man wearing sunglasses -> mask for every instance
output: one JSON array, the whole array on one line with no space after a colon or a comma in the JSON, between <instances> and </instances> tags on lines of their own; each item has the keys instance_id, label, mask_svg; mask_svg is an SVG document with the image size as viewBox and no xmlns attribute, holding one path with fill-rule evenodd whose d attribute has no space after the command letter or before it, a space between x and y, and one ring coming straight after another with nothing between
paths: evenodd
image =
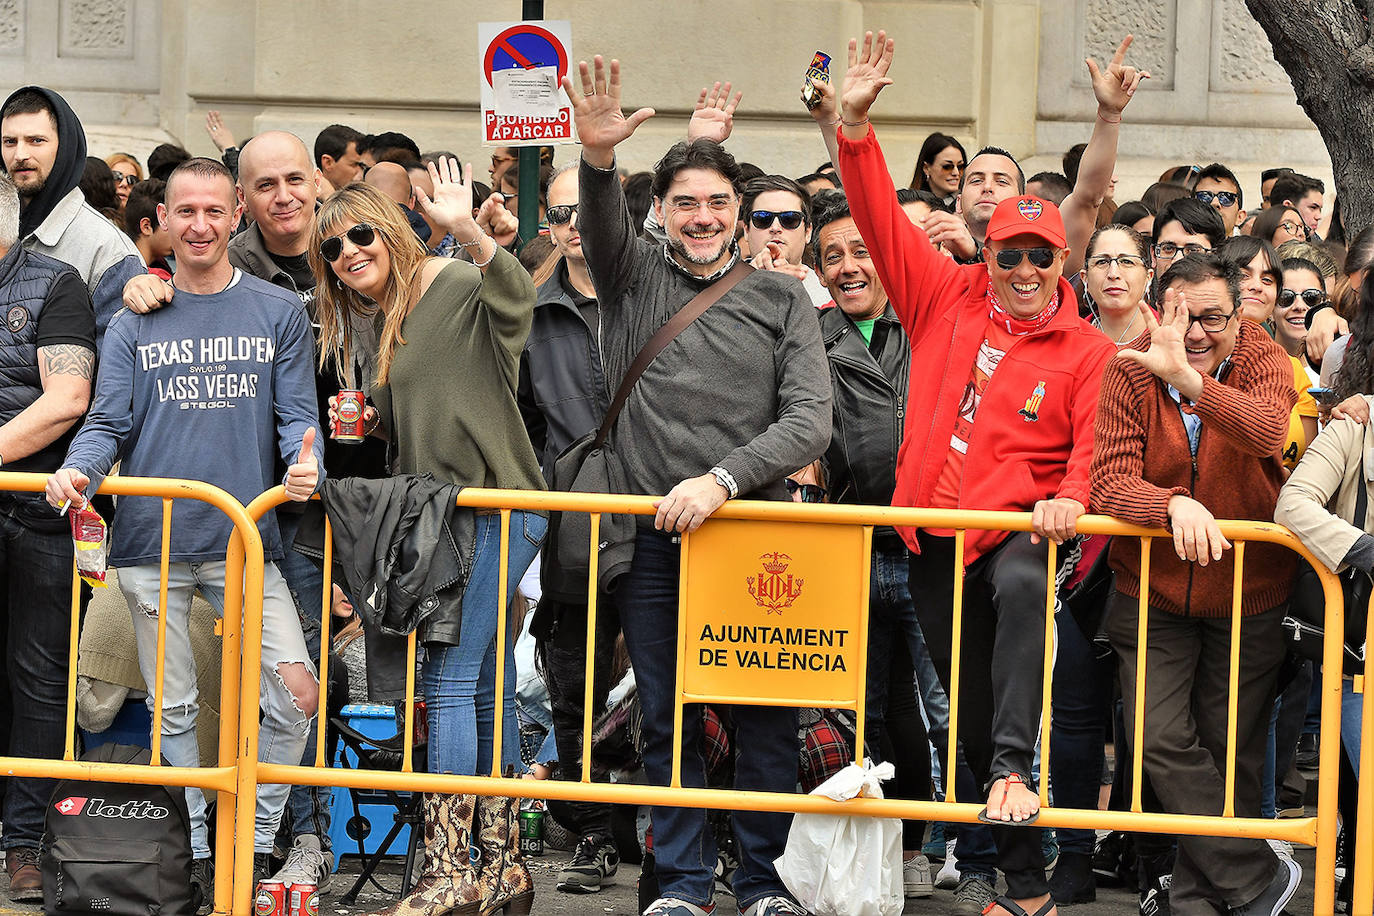
<instances>
[{"instance_id":1,"label":"man wearing sunglasses","mask_svg":"<svg viewBox=\"0 0 1374 916\"><path fill-rule=\"evenodd\" d=\"M811 233L812 198L797 182L780 175L767 175L754 179L747 184L742 195L741 218L744 224L745 244L753 266L758 269L778 271L789 274L801 281L813 304L821 306L832 300L814 271L804 265L803 260Z\"/></svg>"},{"instance_id":2,"label":"man wearing sunglasses","mask_svg":"<svg viewBox=\"0 0 1374 916\"><path fill-rule=\"evenodd\" d=\"M1240 579L1215 518L1272 520L1284 474L1281 456L1296 395L1291 360L1257 324L1239 318L1241 268L1213 252L1184 256L1165 271L1160 317L1140 306L1151 336L1147 348L1122 350L1103 375L1091 482L1094 508L1128 523L1172 530L1172 540L1156 538L1151 545L1146 650L1148 702L1144 704L1144 746L1134 748L1166 813L1221 814L1229 792L1225 761L1233 754L1236 817L1260 817L1262 762L1280 666L1286 653L1281 625L1295 569L1292 553L1266 543L1248 543ZM1278 916L1299 882L1300 870L1291 858L1277 858L1263 839L1179 836L1169 898L1173 912L1237 912ZM1118 657L1126 723L1133 721L1142 570L1140 547L1134 539L1117 538L1109 550L1116 586L1106 614L1108 636ZM1241 582L1238 695L1229 693L1233 586ZM1228 700L1239 710L1234 744L1228 738Z\"/></svg>"},{"instance_id":3,"label":"man wearing sunglasses","mask_svg":"<svg viewBox=\"0 0 1374 916\"><path fill-rule=\"evenodd\" d=\"M1243 196L1240 185L1233 172L1224 165L1214 162L1203 168L1199 173L1193 195L1199 202L1213 207L1222 219L1227 239L1235 233L1235 227L1245 219L1246 213L1243 207Z\"/></svg>"},{"instance_id":4,"label":"man wearing sunglasses","mask_svg":"<svg viewBox=\"0 0 1374 916\"><path fill-rule=\"evenodd\" d=\"M1087 508L1093 417L1101 372L1116 348L1105 336L1078 317L1073 290L1062 274L1068 251L1063 220L1055 205L1026 195L1002 200L990 216L980 265L959 265L936 253L925 233L910 224L897 201L887 166L868 119L869 109L888 79L894 44L881 32L852 44L842 97L839 154L853 216L912 345L905 441L899 459L893 505L1032 512L1031 533L968 531L962 546L966 583L962 623L959 734L967 762L983 786L1008 895L988 912L1046 914L1052 910L1039 831L1018 829L1038 815L1038 800L1031 774L1040 708L1049 539L1061 545L1076 535L1076 520ZM953 530L937 527L898 530L911 552L910 583L923 594L916 612L932 658L947 690L951 672L956 543Z\"/></svg>"}]
</instances>

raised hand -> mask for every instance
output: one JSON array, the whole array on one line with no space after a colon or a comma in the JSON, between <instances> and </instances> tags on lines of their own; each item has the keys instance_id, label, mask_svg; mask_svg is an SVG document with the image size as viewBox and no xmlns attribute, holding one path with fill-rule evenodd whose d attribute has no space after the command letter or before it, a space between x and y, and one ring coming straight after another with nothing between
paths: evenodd
<instances>
[{"instance_id":1,"label":"raised hand","mask_svg":"<svg viewBox=\"0 0 1374 916\"><path fill-rule=\"evenodd\" d=\"M736 92L734 99L730 98L730 83L717 83L709 89L702 89L697 99L696 109L692 113L692 119L687 122L687 140L713 140L718 143L723 143L730 138L730 132L735 126L735 109L739 107L739 100L745 97L743 92Z\"/></svg>"},{"instance_id":2,"label":"raised hand","mask_svg":"<svg viewBox=\"0 0 1374 916\"><path fill-rule=\"evenodd\" d=\"M1137 90L1141 81L1150 78L1150 73L1124 64L1125 55L1133 40L1133 36L1128 34L1119 45L1105 71L1100 70L1093 58L1087 58L1086 63L1091 78L1093 91L1099 106L1099 113L1112 118L1118 117Z\"/></svg>"},{"instance_id":3,"label":"raised hand","mask_svg":"<svg viewBox=\"0 0 1374 916\"><path fill-rule=\"evenodd\" d=\"M815 121L824 126L833 127L839 118L838 103L834 86L830 82L812 78L810 82L816 92L819 103L813 108L808 108L808 112ZM805 102L804 95L799 97Z\"/></svg>"},{"instance_id":4,"label":"raised hand","mask_svg":"<svg viewBox=\"0 0 1374 916\"><path fill-rule=\"evenodd\" d=\"M607 168L614 162L614 147L632 135L637 127L655 113L652 108L640 108L627 118L621 109L621 85L619 60L610 61L609 78L603 56L597 55L594 59L594 76L586 61L578 62L579 81L576 85L570 73L563 78L563 87L573 107L574 121L583 150L583 158L596 167Z\"/></svg>"},{"instance_id":5,"label":"raised hand","mask_svg":"<svg viewBox=\"0 0 1374 916\"><path fill-rule=\"evenodd\" d=\"M224 124L220 112L216 110L210 110L206 116L206 131L222 154L226 149L236 146L235 140L231 132Z\"/></svg>"},{"instance_id":6,"label":"raised hand","mask_svg":"<svg viewBox=\"0 0 1374 916\"><path fill-rule=\"evenodd\" d=\"M1188 331L1190 319L1185 295L1172 288L1166 291L1161 310L1161 318L1157 318L1143 300L1139 306L1150 334L1150 348L1144 351L1127 348L1118 351L1117 358L1129 360L1142 366L1193 401L1201 394L1202 377L1188 362L1184 339Z\"/></svg>"},{"instance_id":7,"label":"raised hand","mask_svg":"<svg viewBox=\"0 0 1374 916\"><path fill-rule=\"evenodd\" d=\"M451 231L457 226L461 226L474 220L472 201L472 176L473 168L470 160L463 168L460 176L458 160L448 157L441 157L437 163L431 162L427 166L433 186L432 199L420 186L414 188L417 204L425 215L434 223Z\"/></svg>"},{"instance_id":8,"label":"raised hand","mask_svg":"<svg viewBox=\"0 0 1374 916\"><path fill-rule=\"evenodd\" d=\"M841 100L841 113L844 120L853 122L866 120L870 108L882 89L894 81L887 76L893 57L894 43L881 29L875 38L872 32L865 32L861 51L855 38L850 40L848 46L848 69L845 75Z\"/></svg>"},{"instance_id":9,"label":"raised hand","mask_svg":"<svg viewBox=\"0 0 1374 916\"><path fill-rule=\"evenodd\" d=\"M515 238L519 229L518 217L505 207L504 196L499 194L491 194L483 203L475 217L478 227L497 242L501 246L508 246Z\"/></svg>"},{"instance_id":10,"label":"raised hand","mask_svg":"<svg viewBox=\"0 0 1374 916\"><path fill-rule=\"evenodd\" d=\"M296 462L288 467L284 485L286 495L293 501L307 501L313 493L318 483L318 461L313 451L317 430L311 426L304 435L301 449Z\"/></svg>"}]
</instances>

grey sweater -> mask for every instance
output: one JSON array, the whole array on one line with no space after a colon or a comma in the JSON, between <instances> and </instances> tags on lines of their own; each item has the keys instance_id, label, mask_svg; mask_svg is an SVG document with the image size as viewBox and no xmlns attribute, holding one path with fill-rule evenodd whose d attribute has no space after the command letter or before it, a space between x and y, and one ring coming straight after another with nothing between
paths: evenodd
<instances>
[{"instance_id":1,"label":"grey sweater","mask_svg":"<svg viewBox=\"0 0 1374 916\"><path fill-rule=\"evenodd\" d=\"M612 450L623 465L630 493L661 495L683 480L721 466L735 478L741 497L787 499L782 478L824 453L831 433L831 384L817 316L800 282L784 274L755 270L688 327L651 362L631 392L611 434ZM608 388L613 394L645 341L710 282L693 277L669 259L664 248L637 239L616 173L593 169L584 161L580 167L579 230L601 309L600 346Z\"/></svg>"}]
</instances>

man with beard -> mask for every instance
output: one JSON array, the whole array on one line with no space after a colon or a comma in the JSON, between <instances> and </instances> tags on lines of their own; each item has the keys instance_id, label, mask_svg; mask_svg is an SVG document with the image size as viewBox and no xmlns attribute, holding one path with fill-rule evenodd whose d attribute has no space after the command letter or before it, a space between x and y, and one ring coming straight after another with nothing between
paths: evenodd
<instances>
[{"instance_id":1,"label":"man with beard","mask_svg":"<svg viewBox=\"0 0 1374 916\"><path fill-rule=\"evenodd\" d=\"M651 361L632 389L610 437L610 452L623 472L627 492L660 496L655 517L638 517L632 566L617 583L617 604L644 711L645 768L651 783L668 784L672 763L680 547L673 534L695 530L731 496L788 500L785 475L817 458L830 442L831 391L816 311L795 279L767 270L745 275ZM668 239L662 247L638 239L616 172L615 148L654 112L644 108L627 117L621 113L619 64L595 59L595 76L586 62L580 64L580 86L565 78L583 147L579 175L579 228L600 310L600 341L608 388L617 387L646 341L684 305L734 268L740 257L733 238L739 213L739 165L717 142L703 139L675 144L656 165L652 187L654 207ZM712 912L714 839L701 808L654 807L652 815L660 898L647 908L645 916L703 916ZM738 745L734 785L738 790L795 791L799 750L795 710L768 707L732 706ZM743 916L783 916L804 913L785 890L773 864L785 847L790 815L742 811L731 814L741 859L732 884ZM688 714L682 724L682 783L691 787L705 785L701 717Z\"/></svg>"},{"instance_id":2,"label":"man with beard","mask_svg":"<svg viewBox=\"0 0 1374 916\"><path fill-rule=\"evenodd\" d=\"M101 340L108 322L120 307L122 290L129 279L146 271L142 260L131 240L86 203L78 185L86 164L86 139L81 123L66 101L54 91L31 85L13 92L0 109L0 153L4 168L19 190L21 205L20 235L25 249L47 255L74 267L88 287L96 315L97 345Z\"/></svg>"}]
</instances>

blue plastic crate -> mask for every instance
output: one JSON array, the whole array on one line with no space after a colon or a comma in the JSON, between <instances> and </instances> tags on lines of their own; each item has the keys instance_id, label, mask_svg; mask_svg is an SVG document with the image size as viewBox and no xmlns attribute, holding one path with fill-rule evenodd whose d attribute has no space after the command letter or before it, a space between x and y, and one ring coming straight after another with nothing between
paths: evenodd
<instances>
[{"instance_id":1,"label":"blue plastic crate","mask_svg":"<svg viewBox=\"0 0 1374 916\"><path fill-rule=\"evenodd\" d=\"M337 871L339 856L358 854L357 835L362 834L364 855L374 853L393 825L397 810L387 799L386 793L374 790L354 790L360 800L356 811L348 788L337 787L333 791L333 815L330 832ZM390 705L354 704L343 707L342 716L352 728L371 738L385 739L396 735L395 711ZM408 848L410 827L407 823L385 850L386 855L404 856ZM341 744L334 765L356 768L357 762L353 752Z\"/></svg>"}]
</instances>

